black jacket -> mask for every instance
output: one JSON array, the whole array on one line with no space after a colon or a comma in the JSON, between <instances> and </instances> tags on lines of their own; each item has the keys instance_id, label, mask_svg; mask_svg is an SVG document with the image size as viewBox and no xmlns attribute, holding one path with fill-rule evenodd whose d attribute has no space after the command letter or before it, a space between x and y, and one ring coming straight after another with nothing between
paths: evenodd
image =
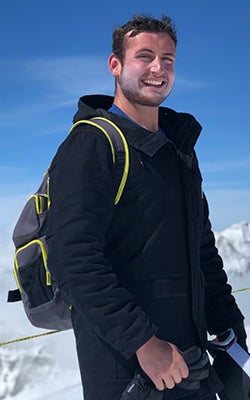
<instances>
[{"instance_id":1,"label":"black jacket","mask_svg":"<svg viewBox=\"0 0 250 400\"><path fill-rule=\"evenodd\" d=\"M109 117L118 125L125 135L130 151L130 166L128 179L120 202L114 207L114 200L117 188L116 172L107 138L94 128L87 125L77 127L61 145L52 163L50 186L51 205L48 232L49 256L48 263L61 288L74 308L86 318L96 333L126 358L131 357L139 347L154 334L174 343L182 349L198 343L205 350L207 330L212 334L219 333L232 326L244 342L245 336L242 316L231 293L221 259L217 251L208 216L208 205L201 186L202 182L194 147L202 127L191 115L177 112L161 107L159 113L160 126L166 132L167 138L155 134L118 115L109 113ZM84 119L103 114L111 106L113 98L106 96L86 96L79 101L79 110L74 120Z\"/></svg>"}]
</instances>

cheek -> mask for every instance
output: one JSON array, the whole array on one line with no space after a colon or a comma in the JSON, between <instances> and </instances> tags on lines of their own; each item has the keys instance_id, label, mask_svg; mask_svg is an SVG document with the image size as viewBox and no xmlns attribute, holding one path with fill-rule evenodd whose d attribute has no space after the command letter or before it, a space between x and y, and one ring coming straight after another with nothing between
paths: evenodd
<instances>
[{"instance_id":1,"label":"cheek","mask_svg":"<svg viewBox=\"0 0 250 400\"><path fill-rule=\"evenodd\" d=\"M126 66L126 67L122 69L120 77L125 81L136 82L138 81L138 78L141 74L141 72L139 68L135 66Z\"/></svg>"},{"instance_id":2,"label":"cheek","mask_svg":"<svg viewBox=\"0 0 250 400\"><path fill-rule=\"evenodd\" d=\"M175 71L174 67L170 67L169 69L168 67L167 74L169 78L169 80L173 82L175 78Z\"/></svg>"},{"instance_id":3,"label":"cheek","mask_svg":"<svg viewBox=\"0 0 250 400\"><path fill-rule=\"evenodd\" d=\"M127 76L137 76L137 77L145 73L145 65L138 63L130 63L125 65L127 66L123 67L123 72L126 73Z\"/></svg>"}]
</instances>

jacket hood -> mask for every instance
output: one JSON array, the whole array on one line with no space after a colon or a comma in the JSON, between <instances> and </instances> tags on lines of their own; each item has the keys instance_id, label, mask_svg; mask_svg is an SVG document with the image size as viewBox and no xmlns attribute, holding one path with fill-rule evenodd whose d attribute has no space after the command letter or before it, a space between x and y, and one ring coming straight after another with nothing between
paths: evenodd
<instances>
[{"instance_id":1,"label":"jacket hood","mask_svg":"<svg viewBox=\"0 0 250 400\"><path fill-rule=\"evenodd\" d=\"M199 123L191 114L187 113L178 112L166 107L159 107L159 123L162 129L166 132L168 139L174 142L178 150L188 153L192 152L196 142L202 129ZM87 95L80 98L78 104L78 110L74 117L73 122L75 122L81 119L89 119L96 116L103 116L111 119L111 114L107 112L113 103L114 97L105 95ZM132 123L128 120L125 121L128 129L130 125L134 128L134 123ZM115 122L120 122L125 119L119 116L118 119L112 118Z\"/></svg>"},{"instance_id":2,"label":"jacket hood","mask_svg":"<svg viewBox=\"0 0 250 400\"><path fill-rule=\"evenodd\" d=\"M100 95L88 95L81 97L78 102L78 110L73 119L73 123L81 119L88 119L97 116L103 116L108 109L112 106L114 98L112 96Z\"/></svg>"}]
</instances>

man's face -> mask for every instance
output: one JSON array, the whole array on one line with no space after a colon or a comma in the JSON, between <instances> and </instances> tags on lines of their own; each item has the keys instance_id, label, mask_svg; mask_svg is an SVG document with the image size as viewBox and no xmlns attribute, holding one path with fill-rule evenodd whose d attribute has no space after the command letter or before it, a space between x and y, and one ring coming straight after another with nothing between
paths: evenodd
<instances>
[{"instance_id":1,"label":"man's face","mask_svg":"<svg viewBox=\"0 0 250 400\"><path fill-rule=\"evenodd\" d=\"M159 106L167 97L170 93L174 82L174 66L176 51L174 42L169 35L162 33L157 34L153 33L143 32L134 37L127 37L125 40L125 54L123 64L117 69L117 73L112 75L116 76L117 90L117 95L122 94L130 103L137 104L148 106Z\"/></svg>"}]
</instances>

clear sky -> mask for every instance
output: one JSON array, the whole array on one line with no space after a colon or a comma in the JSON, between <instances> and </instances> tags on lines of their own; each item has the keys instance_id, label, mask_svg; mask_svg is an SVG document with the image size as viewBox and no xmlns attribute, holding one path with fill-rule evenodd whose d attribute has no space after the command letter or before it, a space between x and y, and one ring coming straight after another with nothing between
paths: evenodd
<instances>
[{"instance_id":1,"label":"clear sky","mask_svg":"<svg viewBox=\"0 0 250 400\"><path fill-rule=\"evenodd\" d=\"M163 105L194 114L204 128L196 146L204 179L203 186L209 200L213 228L220 231L235 222L250 221L250 140L249 136L250 126L250 0L231 1L225 0L164 0L91 1L79 0L10 0L0 2L0 130L1 134L0 157L0 227L12 221L24 198L39 186L40 180L59 144L66 136L76 109L78 98L83 95L96 93L113 94L114 84L107 67L107 59L111 51L111 38L113 27L124 23L133 15L139 13L150 13L158 18L165 13L174 19L178 35L176 71L176 82L172 93Z\"/></svg>"}]
</instances>

